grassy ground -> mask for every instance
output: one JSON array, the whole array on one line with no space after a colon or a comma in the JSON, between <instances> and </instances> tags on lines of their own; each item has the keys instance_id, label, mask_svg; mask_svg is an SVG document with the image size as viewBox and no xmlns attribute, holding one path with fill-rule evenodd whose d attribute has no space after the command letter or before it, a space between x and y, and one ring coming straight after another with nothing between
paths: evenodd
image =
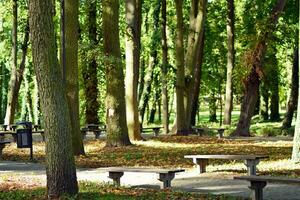
<instances>
[{"instance_id":1,"label":"grassy ground","mask_svg":"<svg viewBox=\"0 0 300 200\"><path fill-rule=\"evenodd\" d=\"M118 188L108 185L104 185L93 183L85 182L81 182L79 185L80 190L78 195L74 197L70 197L66 196L59 199L62 200L85 200L87 199L98 200L136 200L197 200L242 200L242 198L225 196L221 195L199 194L183 192L176 192L169 190L142 189L128 188L122 187ZM25 184L12 183L12 184L7 183L0 185L0 199L7 200L46 200L46 192L45 188L33 186L29 186Z\"/></svg>"},{"instance_id":2,"label":"grassy ground","mask_svg":"<svg viewBox=\"0 0 300 200\"><path fill-rule=\"evenodd\" d=\"M259 166L259 172L263 174L285 175L292 176L300 176L300 166L292 163L290 159L292 151L292 141L277 140L271 141L232 139L220 139L208 137L188 136L165 136L143 141L137 142L132 146L121 148L105 148L105 140L93 140L85 141L85 147L86 155L77 157L76 160L77 167L88 167L93 168L113 166L144 166L167 167L178 167L189 168L193 167L192 161L184 158L184 155L191 154L247 154L268 155L270 159L262 160ZM213 171L220 170L229 173L245 173L246 169L241 161L237 161L211 160L207 171ZM17 149L14 143L4 148L2 158L5 160L29 161L28 149ZM40 142L34 142L34 155L35 161L43 163L45 160L44 143Z\"/></svg>"}]
</instances>

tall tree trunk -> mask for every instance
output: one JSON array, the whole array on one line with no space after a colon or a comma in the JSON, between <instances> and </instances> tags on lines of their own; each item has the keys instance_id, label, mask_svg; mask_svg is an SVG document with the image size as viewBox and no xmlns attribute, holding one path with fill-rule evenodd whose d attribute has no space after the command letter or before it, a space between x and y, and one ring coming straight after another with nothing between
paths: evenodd
<instances>
[{"instance_id":1,"label":"tall tree trunk","mask_svg":"<svg viewBox=\"0 0 300 200\"><path fill-rule=\"evenodd\" d=\"M103 23L104 55L106 56L105 61L107 86L106 107L106 123L107 139L106 146L113 146L113 147L130 145L127 126L126 117L125 92L124 78L121 57L119 34L119 0L105 0L102 5L103 7Z\"/></svg>"},{"instance_id":2,"label":"tall tree trunk","mask_svg":"<svg viewBox=\"0 0 300 200\"><path fill-rule=\"evenodd\" d=\"M217 117L217 99L215 95L215 93L211 93L209 99L209 122L218 122Z\"/></svg>"},{"instance_id":3,"label":"tall tree trunk","mask_svg":"<svg viewBox=\"0 0 300 200\"><path fill-rule=\"evenodd\" d=\"M204 43L205 39L204 30L202 33L203 35L201 40L201 44L199 48L198 54L196 62L195 75L195 79L193 96L191 110L191 125L194 126L196 125L196 116L198 112L199 108L199 104L200 86L201 82L202 68L204 52Z\"/></svg>"},{"instance_id":4,"label":"tall tree trunk","mask_svg":"<svg viewBox=\"0 0 300 200\"><path fill-rule=\"evenodd\" d=\"M175 133L178 135L185 135L186 133L185 119L184 99L185 81L184 74L185 76L184 67L184 46L183 37L184 33L183 28L183 15L182 11L183 7L183 1L181 0L175 0L176 6L177 25L176 28L176 65L177 69L176 76L176 118Z\"/></svg>"},{"instance_id":5,"label":"tall tree trunk","mask_svg":"<svg viewBox=\"0 0 300 200\"><path fill-rule=\"evenodd\" d=\"M280 120L279 107L279 78L277 62L276 63L274 67L273 65L273 69L271 73L271 78L272 76L270 90L271 90L270 101L270 120L273 121L278 121ZM274 60L276 60L276 56L274 54Z\"/></svg>"},{"instance_id":6,"label":"tall tree trunk","mask_svg":"<svg viewBox=\"0 0 300 200\"><path fill-rule=\"evenodd\" d=\"M232 76L234 65L235 58L234 41L234 0L227 0L227 44L228 48L227 57L227 67L226 88L225 100L224 117L224 122L222 122L226 125L230 125L231 123L231 115L233 107L233 89Z\"/></svg>"},{"instance_id":7,"label":"tall tree trunk","mask_svg":"<svg viewBox=\"0 0 300 200\"><path fill-rule=\"evenodd\" d=\"M31 0L29 3L29 8L31 37L33 61L37 78L39 93L41 97L41 106L44 118L45 125L46 145L46 163L47 187L48 197L51 199L58 198L64 193L72 195L78 192L75 163L72 149L71 132L71 125L65 89L63 85L61 73L57 58L55 39L54 26L52 12L52 0Z\"/></svg>"},{"instance_id":8,"label":"tall tree trunk","mask_svg":"<svg viewBox=\"0 0 300 200\"><path fill-rule=\"evenodd\" d=\"M7 97L7 102L6 113L4 123L8 125L9 124L13 124L14 122L14 118L17 101L18 100L16 92L18 92L19 88L17 88L18 84L18 80L17 63L17 50L18 52L17 45L17 40L18 12L18 7L17 0L13 0L12 3L13 17L12 38L12 57L11 74L9 86L9 89Z\"/></svg>"},{"instance_id":9,"label":"tall tree trunk","mask_svg":"<svg viewBox=\"0 0 300 200\"><path fill-rule=\"evenodd\" d=\"M261 88L260 92L261 96L260 101L260 115L263 120L268 120L269 118L269 113L268 115L269 107L269 92L266 86L264 85L267 84L263 82L261 85L260 90Z\"/></svg>"},{"instance_id":10,"label":"tall tree trunk","mask_svg":"<svg viewBox=\"0 0 300 200\"><path fill-rule=\"evenodd\" d=\"M205 18L206 16L206 12L207 0L192 0L190 15L190 22L189 29L188 42L185 60L185 93L184 97L185 117L185 129L189 130L191 127L191 118L192 100L194 95L195 75L196 62L198 57L199 51L200 46L203 35Z\"/></svg>"},{"instance_id":11,"label":"tall tree trunk","mask_svg":"<svg viewBox=\"0 0 300 200\"><path fill-rule=\"evenodd\" d=\"M162 92L163 116L163 129L165 134L169 134L169 117L168 98L167 82L168 64L168 47L167 43L166 26L167 19L166 8L166 0L162 0L161 5L162 3L161 14L162 21L161 23L162 43L162 65L161 69L162 73L161 77L162 83Z\"/></svg>"},{"instance_id":12,"label":"tall tree trunk","mask_svg":"<svg viewBox=\"0 0 300 200\"><path fill-rule=\"evenodd\" d=\"M290 95L285 116L283 120L282 127L282 129L286 129L290 128L292 123L293 115L296 110L297 101L298 101L299 78L299 51L298 44L294 51L293 65L292 70L292 80L291 84Z\"/></svg>"},{"instance_id":13,"label":"tall tree trunk","mask_svg":"<svg viewBox=\"0 0 300 200\"><path fill-rule=\"evenodd\" d=\"M65 20L66 29L65 38L66 44L65 42L66 60L66 91L70 115L72 131L72 135L73 151L75 155L84 155L83 138L80 131L79 106L79 94L78 71L78 44L79 32L78 34L79 29L78 14L79 4L78 0L65 0L66 22Z\"/></svg>"},{"instance_id":14,"label":"tall tree trunk","mask_svg":"<svg viewBox=\"0 0 300 200\"><path fill-rule=\"evenodd\" d=\"M153 72L154 68L157 63L157 51L155 50L156 51L152 52L149 58L149 61L148 70L144 80L145 83L144 84L143 90L139 104L139 109L141 125L142 123L143 125L146 108L146 107L148 104L150 98L152 81L153 81Z\"/></svg>"},{"instance_id":15,"label":"tall tree trunk","mask_svg":"<svg viewBox=\"0 0 300 200\"><path fill-rule=\"evenodd\" d=\"M277 0L277 2L271 13L269 18L267 22L264 26L265 26L264 32L259 35L257 43L254 49L251 53L251 57L248 64L251 70L244 83L245 87L244 98L242 103L239 121L236 129L235 134L239 136L250 136L249 131L252 116L254 112L255 106L258 96L258 91L260 82L260 78L262 75L262 60L265 54L267 48L267 44L269 41L271 36L274 31L279 17L285 5L286 0Z\"/></svg>"},{"instance_id":16,"label":"tall tree trunk","mask_svg":"<svg viewBox=\"0 0 300 200\"><path fill-rule=\"evenodd\" d=\"M88 56L88 64L87 64L85 69L83 69L83 75L85 91L86 105L85 111L86 123L89 124L99 124L98 113L99 108L98 95L98 90L97 67L97 62L95 57L93 53L93 56ZM97 13L97 5L96 1L89 1L88 10L88 36L90 44L90 51L91 51L96 48L98 43L97 36L97 25L96 21Z\"/></svg>"},{"instance_id":17,"label":"tall tree trunk","mask_svg":"<svg viewBox=\"0 0 300 200\"><path fill-rule=\"evenodd\" d=\"M294 161L295 163L299 163L300 161L300 95L298 95L297 115L296 125L295 127L294 138L293 144L292 161ZM300 87L298 87L298 94L300 94ZM298 71L300 71L299 68L299 59L298 62ZM300 85L300 78L298 81L298 85ZM298 56L299 54L299 48L298 50ZM298 35L298 39L300 39L299 37Z\"/></svg>"},{"instance_id":18,"label":"tall tree trunk","mask_svg":"<svg viewBox=\"0 0 300 200\"><path fill-rule=\"evenodd\" d=\"M141 27L138 23L142 22L138 18L141 12L141 0L125 0L126 14L126 21L127 25L125 37L126 39L126 69L125 84L126 92L125 90L126 98L126 112L128 132L129 136L131 140L140 140L142 139L140 131L140 126L138 112L138 96L137 92L138 88L138 84L140 60L140 30L137 30Z\"/></svg>"}]
</instances>

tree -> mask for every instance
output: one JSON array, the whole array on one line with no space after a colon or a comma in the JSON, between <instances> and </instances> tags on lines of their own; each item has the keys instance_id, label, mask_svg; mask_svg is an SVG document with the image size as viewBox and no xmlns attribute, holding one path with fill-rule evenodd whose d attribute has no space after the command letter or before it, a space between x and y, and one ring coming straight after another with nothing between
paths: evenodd
<instances>
[{"instance_id":1,"label":"tree","mask_svg":"<svg viewBox=\"0 0 300 200\"><path fill-rule=\"evenodd\" d=\"M235 60L234 39L234 0L227 0L227 29L227 44L228 48L227 57L227 70L226 87L225 98L224 119L224 124L226 125L230 125L231 123L231 114L233 107L233 91L232 76L234 65Z\"/></svg>"},{"instance_id":2,"label":"tree","mask_svg":"<svg viewBox=\"0 0 300 200\"><path fill-rule=\"evenodd\" d=\"M204 24L206 16L206 12L207 0L192 0L191 2L190 17L189 28L188 41L185 58L185 93L184 97L185 119L185 129L188 130L191 128L192 99L195 94L194 88L195 82L195 72L197 61L199 58L199 53L202 41L203 34L204 30Z\"/></svg>"},{"instance_id":3,"label":"tree","mask_svg":"<svg viewBox=\"0 0 300 200\"><path fill-rule=\"evenodd\" d=\"M299 82L298 83L299 77L299 57L298 50L299 52L298 43L297 46L294 51L293 65L292 68L292 78L289 101L288 102L286 113L283 120L282 125L282 129L287 129L291 127L293 117L294 113L296 110L298 100L298 96Z\"/></svg>"},{"instance_id":4,"label":"tree","mask_svg":"<svg viewBox=\"0 0 300 200\"><path fill-rule=\"evenodd\" d=\"M113 147L130 145L131 144L129 140L127 127L126 116L125 97L124 78L122 65L121 58L120 46L119 33L119 0L105 0L102 2L103 10L103 30L104 48L106 75L107 84L106 88L107 92L106 101L106 123L107 139L106 146L113 146Z\"/></svg>"},{"instance_id":5,"label":"tree","mask_svg":"<svg viewBox=\"0 0 300 200\"><path fill-rule=\"evenodd\" d=\"M162 20L161 24L162 44L162 65L161 69L162 89L162 93L163 113L163 122L164 132L167 134L169 131L169 117L168 98L167 82L168 62L168 48L166 31L167 15L166 9L167 7L166 0L162 0L161 3L162 6L161 11L161 16Z\"/></svg>"},{"instance_id":6,"label":"tree","mask_svg":"<svg viewBox=\"0 0 300 200\"><path fill-rule=\"evenodd\" d=\"M18 98L18 93L20 86L20 84L18 84L19 80L18 81L19 77L17 70L17 54L18 50L17 45L17 37L18 17L18 7L17 0L13 0L12 2L13 16L12 39L12 56L11 75L9 85L9 89L7 97L7 102L6 113L4 123L5 124L9 125L14 123L14 118L16 106ZM21 74L23 73L22 71Z\"/></svg>"},{"instance_id":7,"label":"tree","mask_svg":"<svg viewBox=\"0 0 300 200\"><path fill-rule=\"evenodd\" d=\"M184 97L185 80L184 77L184 49L183 34L184 36L183 29L183 15L182 11L183 1L181 0L175 0L176 6L177 25L176 26L176 65L177 69L176 76L176 122L175 133L178 135L182 135L186 133L185 120Z\"/></svg>"},{"instance_id":8,"label":"tree","mask_svg":"<svg viewBox=\"0 0 300 200\"><path fill-rule=\"evenodd\" d=\"M93 50L97 48L98 41L97 38L97 25L96 21L97 13L97 1L88 1L87 18L88 24L88 28L89 48L88 55L86 54L87 59L87 63L82 70L83 75L85 98L86 102L85 111L85 119L87 124L99 124L98 113L99 108L98 95L98 90L97 67L97 63L95 53L94 55Z\"/></svg>"},{"instance_id":9,"label":"tree","mask_svg":"<svg viewBox=\"0 0 300 200\"><path fill-rule=\"evenodd\" d=\"M65 89L63 85L60 67L58 63L56 49L53 16L53 7L52 0L31 0L29 3L29 21L31 37L33 62L37 79L39 92L41 99L41 107L44 118L44 123L46 139L46 164L47 186L47 192L50 199L58 198L64 193L70 194L72 195L78 192L75 163L72 149L71 134L71 125Z\"/></svg>"},{"instance_id":10,"label":"tree","mask_svg":"<svg viewBox=\"0 0 300 200\"><path fill-rule=\"evenodd\" d=\"M66 85L67 97L70 114L72 133L73 150L75 155L79 155L84 154L84 150L82 138L83 138L80 131L79 112L79 99L78 68L78 32L79 28L78 21L78 4L79 4L78 0L65 0L65 9L66 13L65 24L66 25L65 29L66 33L65 32L66 69L66 81L67 81Z\"/></svg>"},{"instance_id":11,"label":"tree","mask_svg":"<svg viewBox=\"0 0 300 200\"><path fill-rule=\"evenodd\" d=\"M298 100L297 113L297 117L295 129L294 136L293 145L292 160L295 162L299 163L300 161L300 95L298 95ZM298 89L298 94L300 94L300 87ZM299 67L299 63L298 64L298 69L300 72ZM300 80L300 78L298 81L300 86ZM299 50L297 51L298 55L299 55ZM298 39L300 39L299 37L298 35ZM299 59L298 61L299 62Z\"/></svg>"},{"instance_id":12,"label":"tree","mask_svg":"<svg viewBox=\"0 0 300 200\"><path fill-rule=\"evenodd\" d=\"M139 68L140 64L140 43L141 21L141 12L142 0L125 0L126 14L126 22L127 24L125 37L126 39L126 75L125 82L126 92L125 90L126 96L126 110L127 124L129 136L131 140L141 140L140 127L138 112L138 96L137 92L138 88Z\"/></svg>"},{"instance_id":13,"label":"tree","mask_svg":"<svg viewBox=\"0 0 300 200\"><path fill-rule=\"evenodd\" d=\"M260 80L262 76L262 60L264 56L267 49L267 45L271 38L272 34L274 31L279 17L285 5L286 0L277 0L276 4L272 10L270 16L264 25L265 27L259 36L256 44L254 48L249 52L247 54L249 58L247 60L247 64L250 68L249 73L244 81L244 96L241 108L240 116L239 121L237 127L235 131L235 135L242 136L250 136L249 131L251 119L253 115L255 107L256 102L257 102Z\"/></svg>"}]
</instances>

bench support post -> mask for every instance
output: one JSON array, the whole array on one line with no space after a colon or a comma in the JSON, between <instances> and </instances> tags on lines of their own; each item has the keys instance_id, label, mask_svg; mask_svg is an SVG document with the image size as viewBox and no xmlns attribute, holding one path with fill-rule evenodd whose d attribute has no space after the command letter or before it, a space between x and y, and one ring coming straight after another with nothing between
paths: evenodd
<instances>
[{"instance_id":1,"label":"bench support post","mask_svg":"<svg viewBox=\"0 0 300 200\"><path fill-rule=\"evenodd\" d=\"M162 189L171 188L171 182L173 178L174 180L175 174L176 173L159 173L159 178L157 179L163 182L163 184Z\"/></svg>"},{"instance_id":2,"label":"bench support post","mask_svg":"<svg viewBox=\"0 0 300 200\"><path fill-rule=\"evenodd\" d=\"M206 172L206 166L208 163L208 159L205 159L193 158L193 163L196 164L197 168L197 169L201 175L201 173L204 173Z\"/></svg>"},{"instance_id":3,"label":"bench support post","mask_svg":"<svg viewBox=\"0 0 300 200\"><path fill-rule=\"evenodd\" d=\"M256 166L259 162L259 159L247 159L244 164L248 167L247 168L248 175L256 175Z\"/></svg>"},{"instance_id":4,"label":"bench support post","mask_svg":"<svg viewBox=\"0 0 300 200\"><path fill-rule=\"evenodd\" d=\"M266 185L266 182L264 181L251 181L251 185L248 187L250 188L252 192L251 197L252 195L252 200L263 200L263 189Z\"/></svg>"},{"instance_id":5,"label":"bench support post","mask_svg":"<svg viewBox=\"0 0 300 200\"><path fill-rule=\"evenodd\" d=\"M113 179L113 184L117 186L120 186L120 179L123 175L125 173L121 172L109 172L109 176L108 177L112 179Z\"/></svg>"}]
</instances>

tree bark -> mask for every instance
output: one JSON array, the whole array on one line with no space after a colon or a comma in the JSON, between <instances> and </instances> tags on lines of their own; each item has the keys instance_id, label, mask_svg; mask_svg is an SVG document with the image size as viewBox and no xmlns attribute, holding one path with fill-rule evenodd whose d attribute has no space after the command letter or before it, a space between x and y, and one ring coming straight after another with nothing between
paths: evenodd
<instances>
[{"instance_id":1,"label":"tree bark","mask_svg":"<svg viewBox=\"0 0 300 200\"><path fill-rule=\"evenodd\" d=\"M110 146L113 147L130 145L127 126L126 117L125 94L125 90L123 70L122 66L121 57L119 34L119 0L105 0L102 2L103 10L103 31L105 63L106 73L107 86L106 107L106 123L107 139L106 146Z\"/></svg>"},{"instance_id":2,"label":"tree bark","mask_svg":"<svg viewBox=\"0 0 300 200\"><path fill-rule=\"evenodd\" d=\"M83 70L83 76L85 91L86 104L85 111L86 123L89 124L99 124L98 113L99 107L98 96L99 90L98 92L97 63L94 53L92 56L87 56L88 58L88 63ZM98 42L97 37L97 25L96 21L97 13L97 5L96 1L89 1L88 10L88 36L90 43L90 51L97 47Z\"/></svg>"},{"instance_id":3,"label":"tree bark","mask_svg":"<svg viewBox=\"0 0 300 200\"><path fill-rule=\"evenodd\" d=\"M19 74L18 76L17 65L17 50L18 52L17 43L17 37L18 17L18 7L17 0L13 0L12 3L13 18L12 37L12 57L11 74L10 78L9 87L7 98L7 102L6 113L5 117L4 124L8 125L14 123L15 111L17 103L18 97L18 93L20 85L18 84Z\"/></svg>"},{"instance_id":4,"label":"tree bark","mask_svg":"<svg viewBox=\"0 0 300 200\"><path fill-rule=\"evenodd\" d=\"M227 57L227 71L226 86L225 99L224 118L224 122L223 120L224 125L230 125L231 123L231 115L233 107L233 90L232 75L234 67L235 58L234 41L234 0L227 0L227 44L228 48Z\"/></svg>"},{"instance_id":5,"label":"tree bark","mask_svg":"<svg viewBox=\"0 0 300 200\"><path fill-rule=\"evenodd\" d=\"M125 90L126 98L126 112L128 132L129 136L131 140L140 140L142 139L140 131L140 126L138 112L138 96L137 92L138 88L138 84L140 60L140 27L141 27L138 23L142 22L138 18L140 17L141 9L141 0L125 0L126 16L126 22L127 24L125 37L126 43L126 69L125 84L126 92Z\"/></svg>"},{"instance_id":6,"label":"tree bark","mask_svg":"<svg viewBox=\"0 0 300 200\"><path fill-rule=\"evenodd\" d=\"M148 104L150 98L152 81L153 81L153 72L154 68L157 63L157 52L155 49L154 52L152 52L149 58L149 62L148 69L147 73L145 77L143 91L140 100L139 109L141 125L142 123L143 125L146 108L146 107Z\"/></svg>"},{"instance_id":7,"label":"tree bark","mask_svg":"<svg viewBox=\"0 0 300 200\"><path fill-rule=\"evenodd\" d=\"M294 136L293 144L292 161L296 163L299 163L300 161L300 95L298 95L298 100L297 113L297 117L295 129ZM298 94L300 94L300 87L298 87ZM299 59L298 62L298 71L300 71L299 68ZM300 85L300 78L298 81L298 85ZM299 54L299 48L298 50L298 56ZM298 39L300 39L299 37L298 35Z\"/></svg>"},{"instance_id":8,"label":"tree bark","mask_svg":"<svg viewBox=\"0 0 300 200\"><path fill-rule=\"evenodd\" d=\"M273 69L271 73L271 80L270 93L271 91L270 100L270 120L273 121L278 121L280 120L279 107L279 78L277 62L275 62L275 65L277 66L273 66ZM274 58L273 55L274 60L276 60L276 56L274 54Z\"/></svg>"},{"instance_id":9,"label":"tree bark","mask_svg":"<svg viewBox=\"0 0 300 200\"><path fill-rule=\"evenodd\" d=\"M75 163L72 149L71 132L71 125L65 89L63 86L61 70L57 58L53 18L52 13L52 0L31 0L29 3L30 26L33 60L39 91L41 98L41 106L44 118L46 141L46 164L47 186L47 192L50 199L58 198L65 193L72 195L76 194L78 191Z\"/></svg>"},{"instance_id":10,"label":"tree bark","mask_svg":"<svg viewBox=\"0 0 300 200\"><path fill-rule=\"evenodd\" d=\"M207 0L192 0L190 15L188 42L185 58L185 93L184 97L185 117L185 129L189 130L191 127L191 118L192 100L194 95L195 75L196 62L198 57L198 54L202 39L203 35L205 18L206 16L206 10Z\"/></svg>"},{"instance_id":11,"label":"tree bark","mask_svg":"<svg viewBox=\"0 0 300 200\"><path fill-rule=\"evenodd\" d=\"M195 75L194 91L193 94L191 110L191 125L194 126L196 125L196 116L198 112L199 108L199 104L200 86L201 82L202 68L204 53L204 45L205 39L204 30L202 33L203 35L201 41L201 45L200 45L198 54L196 62Z\"/></svg>"},{"instance_id":12,"label":"tree bark","mask_svg":"<svg viewBox=\"0 0 300 200\"><path fill-rule=\"evenodd\" d=\"M260 89L261 93L260 91L261 96L260 101L260 115L263 120L268 120L269 118L269 113L268 115L269 109L269 92L266 86L265 87L265 83L262 83L260 88L261 90Z\"/></svg>"},{"instance_id":13,"label":"tree bark","mask_svg":"<svg viewBox=\"0 0 300 200\"><path fill-rule=\"evenodd\" d=\"M163 115L162 120L163 118L163 129L165 134L169 134L169 117L168 98L167 80L168 66L168 47L167 43L166 26L167 18L166 9L167 3L166 5L166 0L162 0L161 3L162 6L161 11L161 16L162 20L161 24L162 44L162 65L161 69L162 75L161 74L162 86L162 102L163 112L162 110Z\"/></svg>"},{"instance_id":14,"label":"tree bark","mask_svg":"<svg viewBox=\"0 0 300 200\"><path fill-rule=\"evenodd\" d=\"M176 121L175 130L174 130L177 135L185 135L186 133L185 119L184 98L185 83L184 74L185 76L184 67L184 49L183 34L184 36L183 29L183 15L182 11L183 5L183 1L181 0L175 0L176 6L177 25L176 26L176 65L177 69L176 76Z\"/></svg>"},{"instance_id":15,"label":"tree bark","mask_svg":"<svg viewBox=\"0 0 300 200\"><path fill-rule=\"evenodd\" d=\"M299 84L298 79L299 81L299 56L298 52L299 50L298 46L297 46L294 51L293 65L292 70L292 81L291 85L289 101L288 102L287 109L282 125L282 129L287 129L291 127L293 116L296 109L298 98L298 94Z\"/></svg>"},{"instance_id":16,"label":"tree bark","mask_svg":"<svg viewBox=\"0 0 300 200\"><path fill-rule=\"evenodd\" d=\"M78 41L79 35L78 31L79 29L78 14L79 4L78 0L65 0L65 13L66 11L65 26L66 24L65 31L66 31L65 36L66 68L66 91L68 103L70 114L72 134L72 143L74 155L85 155L83 144L83 139L82 135L80 131L79 106L79 94L78 71Z\"/></svg>"},{"instance_id":17,"label":"tree bark","mask_svg":"<svg viewBox=\"0 0 300 200\"><path fill-rule=\"evenodd\" d=\"M251 70L245 81L244 80L245 89L243 101L241 107L240 118L237 127L235 131L235 135L242 136L250 136L249 130L252 116L254 112L255 106L258 96L258 92L260 81L262 74L262 60L265 54L267 48L267 44L269 41L271 36L274 31L279 17L285 5L286 0L278 0L270 15L264 30L258 37L258 41L254 49L250 54L251 56L249 59L248 64Z\"/></svg>"}]
</instances>

